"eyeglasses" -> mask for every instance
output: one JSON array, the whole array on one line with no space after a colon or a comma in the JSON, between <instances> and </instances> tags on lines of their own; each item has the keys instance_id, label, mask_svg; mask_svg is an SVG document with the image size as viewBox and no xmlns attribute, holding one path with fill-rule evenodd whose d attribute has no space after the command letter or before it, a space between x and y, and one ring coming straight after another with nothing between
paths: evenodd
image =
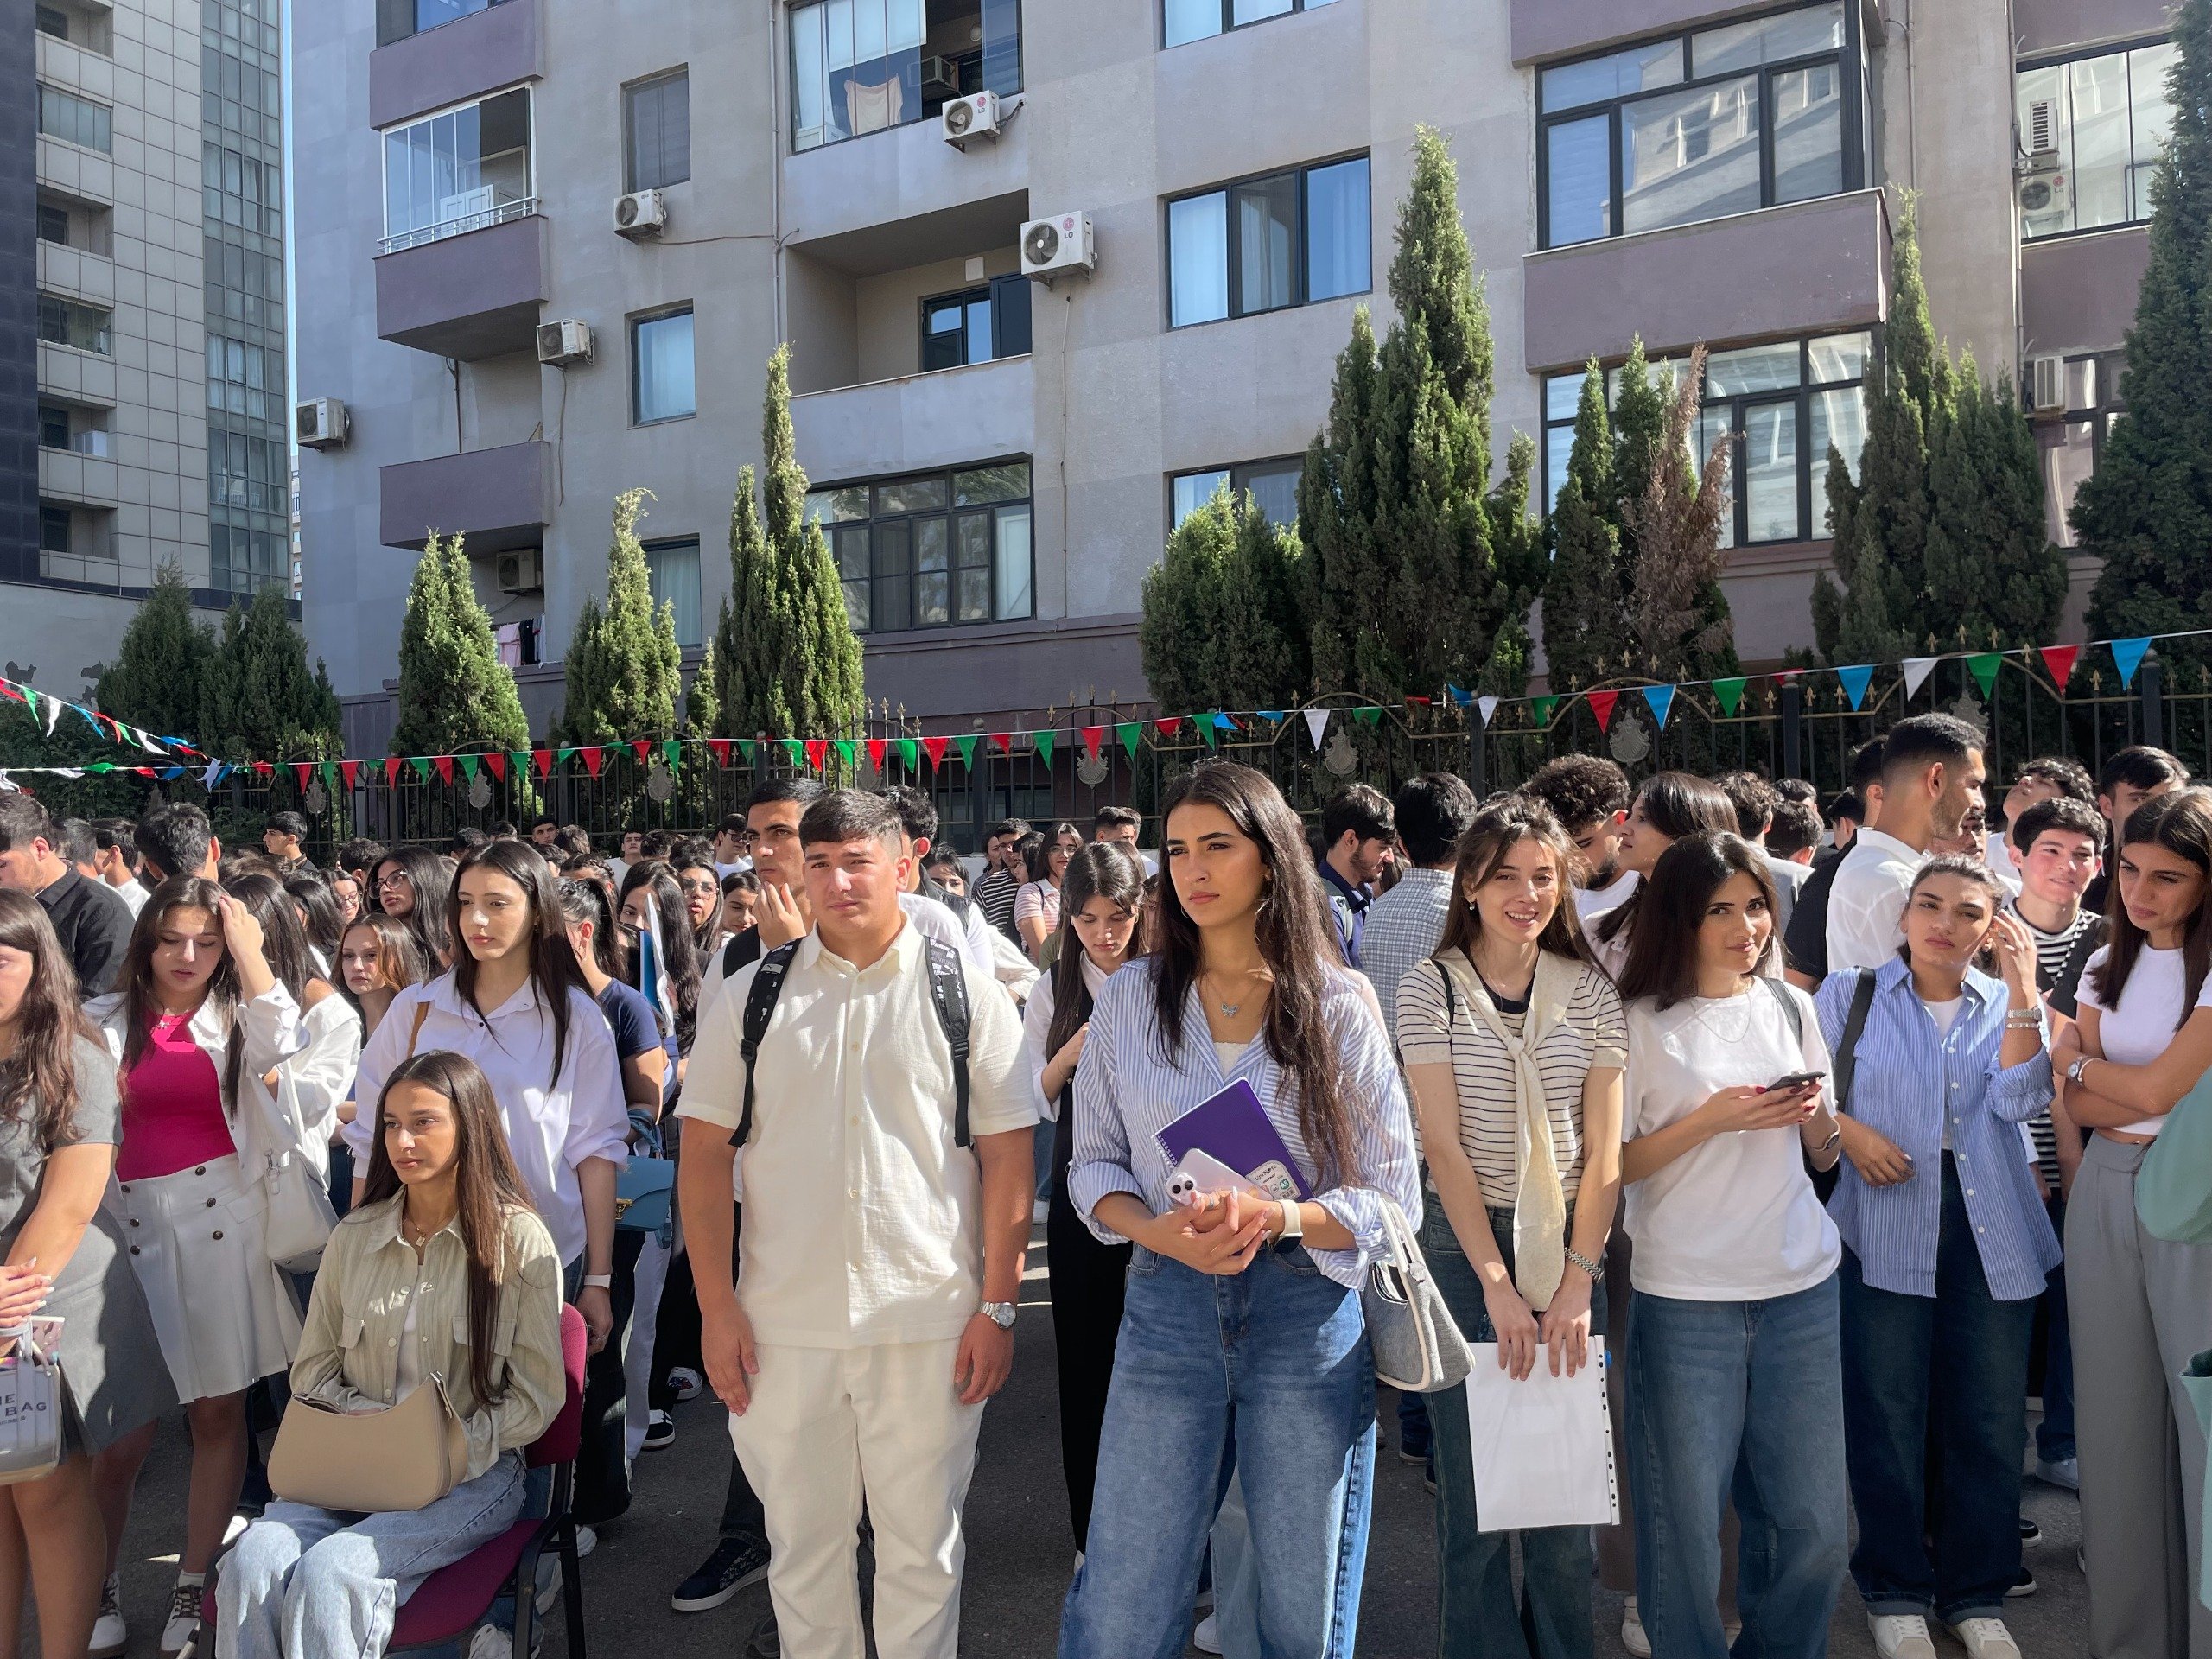
<instances>
[{"instance_id":1,"label":"eyeglasses","mask_svg":"<svg viewBox=\"0 0 2212 1659\"><path fill-rule=\"evenodd\" d=\"M393 873L378 876L376 885L379 891L405 887L411 885L407 875L398 873Z\"/></svg>"}]
</instances>

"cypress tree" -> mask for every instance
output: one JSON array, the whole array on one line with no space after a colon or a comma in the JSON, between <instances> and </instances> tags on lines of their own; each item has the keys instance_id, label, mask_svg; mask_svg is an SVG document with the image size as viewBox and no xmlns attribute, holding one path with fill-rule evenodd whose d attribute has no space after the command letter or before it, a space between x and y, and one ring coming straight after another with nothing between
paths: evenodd
<instances>
[{"instance_id":1,"label":"cypress tree","mask_svg":"<svg viewBox=\"0 0 2212 1659\"><path fill-rule=\"evenodd\" d=\"M722 723L718 687L720 671L716 658L716 643L709 639L685 702L685 728L688 734L697 737L721 734Z\"/></svg>"},{"instance_id":2,"label":"cypress tree","mask_svg":"<svg viewBox=\"0 0 2212 1659\"><path fill-rule=\"evenodd\" d=\"M398 715L390 752L405 755L439 754L480 747L518 751L530 747L530 733L512 671L499 661L488 614L476 597L461 535L431 538L414 574L403 619L399 649Z\"/></svg>"},{"instance_id":3,"label":"cypress tree","mask_svg":"<svg viewBox=\"0 0 2212 1659\"><path fill-rule=\"evenodd\" d=\"M1630 353L1619 372L1618 388L1612 399L1612 424L1617 441L1615 474L1618 489L1627 493L1639 489L1649 477L1657 448L1665 439L1673 400L1663 376L1651 370L1641 336L1632 338ZM1603 511L1622 529L1621 568L1624 588L1636 553L1632 536L1622 524L1618 502L1608 503Z\"/></svg>"},{"instance_id":4,"label":"cypress tree","mask_svg":"<svg viewBox=\"0 0 2212 1659\"><path fill-rule=\"evenodd\" d=\"M2121 638L2212 626L2212 580L2204 551L2212 543L2212 411L2205 393L2212 380L2212 0L2184 0L2173 16L2173 36L2179 51L2168 86L2174 124L2152 178L2148 264L2127 337L2121 391L2128 411L2107 435L2096 473L2080 486L2071 513L2081 550L2105 562L2091 596L2088 620L2092 636ZM2204 659L2201 641L2161 645L2162 654Z\"/></svg>"},{"instance_id":5,"label":"cypress tree","mask_svg":"<svg viewBox=\"0 0 2212 1659\"><path fill-rule=\"evenodd\" d=\"M1145 680L1161 708L1183 711L1287 707L1298 702L1309 670L1306 632L1298 605L1304 582L1300 544L1294 533L1270 523L1249 493L1231 494L1224 486L1173 531L1161 562L1146 574L1139 643Z\"/></svg>"},{"instance_id":6,"label":"cypress tree","mask_svg":"<svg viewBox=\"0 0 2212 1659\"><path fill-rule=\"evenodd\" d=\"M1535 439L1516 430L1510 442L1504 472L1484 501L1490 538L1501 581L1515 597L1510 618L1520 621L1524 645L1516 646L1517 659L1522 665L1523 680L1530 652L1527 648L1525 618L1529 606L1543 590L1548 578L1549 562L1544 524L1532 507L1539 454Z\"/></svg>"},{"instance_id":7,"label":"cypress tree","mask_svg":"<svg viewBox=\"0 0 2212 1659\"><path fill-rule=\"evenodd\" d=\"M566 705L560 731L565 742L588 744L674 735L682 656L675 638L672 609L664 605L657 615L652 601L648 562L634 530L649 491L632 489L618 497L613 505L607 604L603 611L589 599L579 618L566 669Z\"/></svg>"},{"instance_id":8,"label":"cypress tree","mask_svg":"<svg viewBox=\"0 0 2212 1659\"><path fill-rule=\"evenodd\" d=\"M2046 537L2044 492L2037 446L2008 376L1991 386L1980 383L1970 354L1957 367L1949 408L1940 418L1930 454L1930 522L1924 563L1927 616L1962 627L1971 645L2012 647L2047 643L2054 637L2069 586L2065 555Z\"/></svg>"},{"instance_id":9,"label":"cypress tree","mask_svg":"<svg viewBox=\"0 0 2212 1659\"><path fill-rule=\"evenodd\" d=\"M1351 340L1338 358L1327 427L1310 443L1299 487L1299 529L1306 550L1306 571L1312 670L1319 683L1328 687L1348 687L1353 681L1356 642L1386 581L1373 530L1376 511L1373 421L1376 389L1376 348L1370 313L1363 305L1356 310Z\"/></svg>"},{"instance_id":10,"label":"cypress tree","mask_svg":"<svg viewBox=\"0 0 2212 1659\"><path fill-rule=\"evenodd\" d=\"M1700 469L1690 448L1699 411L1706 353L1701 346L1693 353L1688 372L1677 388L1646 480L1623 504L1624 520L1634 531L1637 547L1632 587L1631 620L1640 671L1659 681L1706 679L1733 674L1738 667L1730 613L1720 588L1719 527L1727 508L1728 449L1719 444Z\"/></svg>"},{"instance_id":11,"label":"cypress tree","mask_svg":"<svg viewBox=\"0 0 2212 1659\"><path fill-rule=\"evenodd\" d=\"M1586 365L1566 479L1554 500L1552 524L1555 546L1544 594L1544 639L1549 677L1555 687L1589 686L1618 671L1629 652L1630 635L1618 527L1619 491L1615 472L1615 439L1606 408L1604 372L1594 359Z\"/></svg>"},{"instance_id":12,"label":"cypress tree","mask_svg":"<svg viewBox=\"0 0 2212 1659\"><path fill-rule=\"evenodd\" d=\"M219 645L202 671L199 746L223 757L278 761L334 754L338 747L340 711L326 672L308 671L305 639L289 619L288 598L276 587L259 589L248 606L234 605L226 616Z\"/></svg>"},{"instance_id":13,"label":"cypress tree","mask_svg":"<svg viewBox=\"0 0 2212 1659\"><path fill-rule=\"evenodd\" d=\"M127 626L115 658L99 677L95 696L99 708L117 719L156 733L199 741L201 690L216 645L213 631L194 619L189 589L177 564L162 565L152 588Z\"/></svg>"}]
</instances>

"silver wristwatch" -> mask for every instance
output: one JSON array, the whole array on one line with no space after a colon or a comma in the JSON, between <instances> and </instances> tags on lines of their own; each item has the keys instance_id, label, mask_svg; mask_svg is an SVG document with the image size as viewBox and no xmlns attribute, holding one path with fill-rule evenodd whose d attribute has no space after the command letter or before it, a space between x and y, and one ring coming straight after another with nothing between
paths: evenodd
<instances>
[{"instance_id":1,"label":"silver wristwatch","mask_svg":"<svg viewBox=\"0 0 2212 1659\"><path fill-rule=\"evenodd\" d=\"M1018 1312L1018 1306L1012 1302L998 1302L986 1301L981 1304L979 1311L1001 1330L1010 1330L1014 1325Z\"/></svg>"}]
</instances>

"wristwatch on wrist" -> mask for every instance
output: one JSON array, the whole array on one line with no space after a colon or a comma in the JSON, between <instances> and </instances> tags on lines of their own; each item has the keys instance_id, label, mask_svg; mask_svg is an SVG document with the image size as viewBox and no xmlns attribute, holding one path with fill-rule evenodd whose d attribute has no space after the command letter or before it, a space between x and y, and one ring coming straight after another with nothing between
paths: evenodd
<instances>
[{"instance_id":1,"label":"wristwatch on wrist","mask_svg":"<svg viewBox=\"0 0 2212 1659\"><path fill-rule=\"evenodd\" d=\"M611 1291L613 1281L610 1274L586 1274L582 1278L582 1288L596 1288Z\"/></svg>"},{"instance_id":2,"label":"wristwatch on wrist","mask_svg":"<svg viewBox=\"0 0 2212 1659\"><path fill-rule=\"evenodd\" d=\"M2084 1085L2086 1067L2095 1057L2082 1055L2075 1058L2066 1069L2065 1078L2069 1084Z\"/></svg>"},{"instance_id":3,"label":"wristwatch on wrist","mask_svg":"<svg viewBox=\"0 0 2212 1659\"><path fill-rule=\"evenodd\" d=\"M1018 1311L1018 1306L1012 1302L999 1302L985 1301L981 1304L979 1311L1001 1330L1010 1330L1015 1322Z\"/></svg>"},{"instance_id":4,"label":"wristwatch on wrist","mask_svg":"<svg viewBox=\"0 0 2212 1659\"><path fill-rule=\"evenodd\" d=\"M1291 1242L1301 1240L1303 1236L1303 1221L1302 1208L1297 1201L1291 1199L1280 1200L1281 1224L1278 1236L1280 1241Z\"/></svg>"}]
</instances>

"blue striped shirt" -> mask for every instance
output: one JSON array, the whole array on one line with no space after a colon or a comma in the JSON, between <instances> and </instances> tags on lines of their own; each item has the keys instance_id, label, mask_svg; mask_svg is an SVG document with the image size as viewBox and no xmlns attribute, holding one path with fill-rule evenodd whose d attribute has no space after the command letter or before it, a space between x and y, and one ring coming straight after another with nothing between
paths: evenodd
<instances>
[{"instance_id":1,"label":"blue striped shirt","mask_svg":"<svg viewBox=\"0 0 2212 1659\"><path fill-rule=\"evenodd\" d=\"M1867 1285L1898 1294L1934 1297L1941 1217L1942 1147L1946 1131L1991 1295L1998 1300L2022 1300L2038 1295L2062 1253L2035 1183L2018 1125L2048 1108L2054 1091L2047 1046L2023 1065L2003 1068L1999 1060L2008 999L2001 981L1970 969L1962 991L1967 1002L1945 1038L1915 990L1907 963L1894 957L1877 969L1876 990L1859 1043L1848 1115L1887 1137L1914 1160L1915 1175L1891 1186L1870 1187L1847 1159L1829 1209L1843 1239L1861 1262ZM1849 970L1829 976L1815 999L1824 1033L1832 1047L1840 1042L1859 975Z\"/></svg>"},{"instance_id":2,"label":"blue striped shirt","mask_svg":"<svg viewBox=\"0 0 2212 1659\"><path fill-rule=\"evenodd\" d=\"M1311 1188L1320 1189L1316 1163L1300 1131L1295 1081L1271 1057L1262 1037L1254 1039L1224 1075L1212 1046L1197 989L1189 993L1181 1049L1172 1061L1162 1058L1154 1016L1150 962L1139 960L1116 972L1096 995L1081 1065L1077 1071L1074 1145L1067 1192L1094 1235L1109 1244L1124 1241L1092 1217L1097 1204L1110 1192L1130 1192L1159 1213L1169 1208L1166 1188L1173 1167L1157 1137L1166 1125L1240 1077L1249 1082ZM1332 964L1326 966L1321 1018L1334 1038L1352 1130L1351 1180L1318 1193L1318 1202L1354 1236L1357 1249L1307 1249L1321 1274L1354 1289L1384 1242L1381 1199L1393 1198L1415 1229L1422 1213L1413 1126L1391 1045L1351 973Z\"/></svg>"}]
</instances>

